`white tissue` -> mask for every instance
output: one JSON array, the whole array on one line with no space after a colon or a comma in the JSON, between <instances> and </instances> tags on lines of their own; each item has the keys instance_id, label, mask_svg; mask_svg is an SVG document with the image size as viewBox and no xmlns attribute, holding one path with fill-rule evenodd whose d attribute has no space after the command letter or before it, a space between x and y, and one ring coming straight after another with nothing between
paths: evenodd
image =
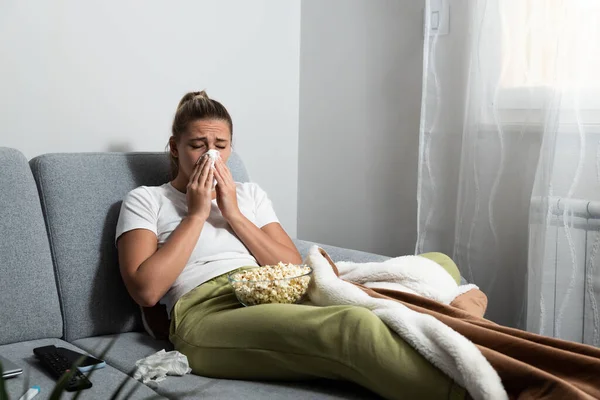
<instances>
[{"instance_id":1,"label":"white tissue","mask_svg":"<svg viewBox=\"0 0 600 400\"><path fill-rule=\"evenodd\" d=\"M215 162L219 157L220 159L220 152L217 150L211 149L207 151L203 156L207 156L211 158L212 162L212 165L210 166L214 167Z\"/></svg>"},{"instance_id":2,"label":"white tissue","mask_svg":"<svg viewBox=\"0 0 600 400\"><path fill-rule=\"evenodd\" d=\"M210 149L201 157L208 156L211 160L211 168L215 169L214 168L214 167L216 160L220 158L220 153L218 150ZM213 181L213 189L215 188L217 184L217 180L215 178Z\"/></svg>"},{"instance_id":3,"label":"white tissue","mask_svg":"<svg viewBox=\"0 0 600 400\"><path fill-rule=\"evenodd\" d=\"M191 372L186 356L177 351L173 351L167 352L163 349L156 353L140 360L136 361L136 370L133 376L133 379L140 380L145 384L149 382L159 382L166 379L166 375L171 375L182 376Z\"/></svg>"}]
</instances>

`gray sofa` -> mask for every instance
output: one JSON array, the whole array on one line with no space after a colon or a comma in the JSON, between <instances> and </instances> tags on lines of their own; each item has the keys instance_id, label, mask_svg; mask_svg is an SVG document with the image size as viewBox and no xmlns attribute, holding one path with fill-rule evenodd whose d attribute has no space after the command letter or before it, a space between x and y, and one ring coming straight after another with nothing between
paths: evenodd
<instances>
[{"instance_id":1,"label":"gray sofa","mask_svg":"<svg viewBox=\"0 0 600 400\"><path fill-rule=\"evenodd\" d=\"M214 379L193 375L170 377L156 385L146 386L131 378L135 361L162 349L171 349L170 343L153 339L143 331L139 309L129 297L119 274L114 236L121 200L127 192L140 185L160 185L168 180L168 160L164 153L114 153L46 154L28 161L16 150L0 147L0 353L26 370L20 377L5 380L10 399L18 399L26 385L39 385L42 390L35 400L48 398L55 382L39 365L32 352L34 347L51 344L69 347L99 356L112 339L116 339L105 357L107 366L91 375L93 387L81 393L82 399L108 399L122 382L127 382L119 398L138 398L275 399L354 399L377 398L373 394L353 384L322 380L306 382L256 382ZM373 261L387 259L382 256L328 246L323 246L335 260ZM248 176L240 158L234 153L228 163L237 181L248 181ZM296 239L297 246L304 257L311 243Z\"/></svg>"}]
</instances>

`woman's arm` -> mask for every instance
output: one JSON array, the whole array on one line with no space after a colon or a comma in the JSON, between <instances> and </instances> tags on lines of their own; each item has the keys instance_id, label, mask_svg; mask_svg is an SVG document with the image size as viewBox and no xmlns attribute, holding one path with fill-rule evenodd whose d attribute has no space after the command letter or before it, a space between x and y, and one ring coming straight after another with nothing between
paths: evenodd
<instances>
[{"instance_id":1,"label":"woman's arm","mask_svg":"<svg viewBox=\"0 0 600 400\"><path fill-rule=\"evenodd\" d=\"M188 216L184 218L162 247L157 250L157 237L153 232L145 229L137 229L127 232L120 236L117 242L121 275L128 290L133 299L140 305L144 307L152 307L164 296L184 268L193 250L196 245L205 221L201 218Z\"/></svg>"},{"instance_id":2,"label":"woman's arm","mask_svg":"<svg viewBox=\"0 0 600 400\"><path fill-rule=\"evenodd\" d=\"M290 238L279 223L271 223L259 229L254 223L249 220L240 212L237 216L232 217L228 221L234 231L240 239L246 246L261 265L271 265L280 262L298 264L302 264L302 259L298 251Z\"/></svg>"},{"instance_id":3,"label":"woman's arm","mask_svg":"<svg viewBox=\"0 0 600 400\"><path fill-rule=\"evenodd\" d=\"M213 171L206 156L201 163L196 165L187 185L186 197L188 208L188 214L171 234L163 246L158 250L157 236L153 232L146 229L135 229L122 234L117 241L121 274L128 291L134 300L140 305L146 307L152 307L160 300L173 284L187 263L198 241L205 222L210 214L212 194Z\"/></svg>"},{"instance_id":4,"label":"woman's arm","mask_svg":"<svg viewBox=\"0 0 600 400\"><path fill-rule=\"evenodd\" d=\"M261 265L270 265L280 262L302 264L302 258L290 238L279 223L270 223L260 229L242 214L237 203L237 188L230 171L222 160L218 160L215 164L215 177L217 181L217 202L223 216L231 226L236 234Z\"/></svg>"}]
</instances>

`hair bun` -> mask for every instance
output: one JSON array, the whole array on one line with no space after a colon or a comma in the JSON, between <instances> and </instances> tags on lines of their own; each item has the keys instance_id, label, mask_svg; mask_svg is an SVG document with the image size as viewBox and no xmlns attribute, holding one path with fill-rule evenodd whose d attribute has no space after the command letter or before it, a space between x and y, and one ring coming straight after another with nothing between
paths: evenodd
<instances>
[{"instance_id":1,"label":"hair bun","mask_svg":"<svg viewBox=\"0 0 600 400\"><path fill-rule=\"evenodd\" d=\"M182 107L186 105L194 102L194 100L200 100L201 102L204 100L210 100L205 90L203 90L199 92L189 92L185 95L183 97L180 101L177 107L177 110L181 109Z\"/></svg>"},{"instance_id":2,"label":"hair bun","mask_svg":"<svg viewBox=\"0 0 600 400\"><path fill-rule=\"evenodd\" d=\"M208 100L209 98L205 90L203 90L199 92L194 92L194 95L193 99L206 99Z\"/></svg>"}]
</instances>

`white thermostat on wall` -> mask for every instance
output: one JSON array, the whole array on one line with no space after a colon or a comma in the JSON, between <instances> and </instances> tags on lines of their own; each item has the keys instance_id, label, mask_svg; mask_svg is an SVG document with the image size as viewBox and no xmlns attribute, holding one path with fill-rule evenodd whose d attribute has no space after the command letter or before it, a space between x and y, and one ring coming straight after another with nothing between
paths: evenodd
<instances>
[{"instance_id":1,"label":"white thermostat on wall","mask_svg":"<svg viewBox=\"0 0 600 400\"><path fill-rule=\"evenodd\" d=\"M448 0L426 0L426 7L423 13L424 19L424 34L428 31L428 36L441 35L447 35L449 31L450 8ZM425 18L428 11L429 17L429 21Z\"/></svg>"}]
</instances>

